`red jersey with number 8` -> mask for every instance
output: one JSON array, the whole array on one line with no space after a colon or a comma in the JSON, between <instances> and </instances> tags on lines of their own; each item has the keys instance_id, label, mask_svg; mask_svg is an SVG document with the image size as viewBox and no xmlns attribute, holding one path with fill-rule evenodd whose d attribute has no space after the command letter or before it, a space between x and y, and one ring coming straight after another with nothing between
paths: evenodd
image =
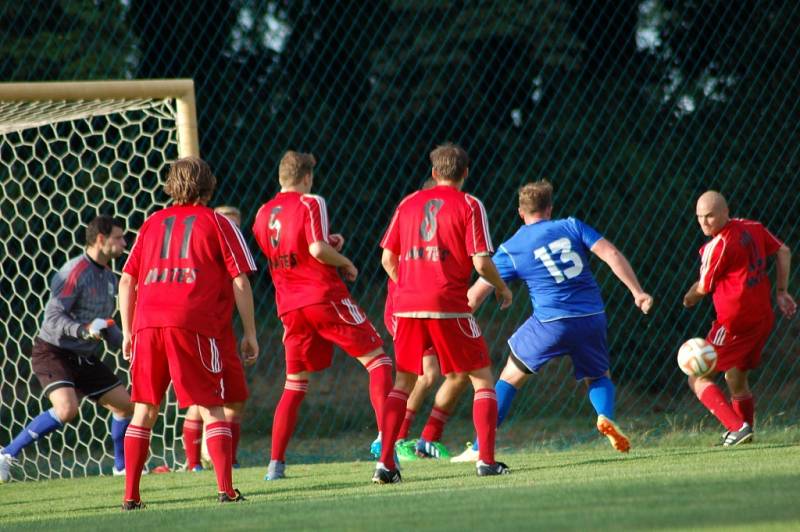
<instances>
[{"instance_id":1,"label":"red jersey with number 8","mask_svg":"<svg viewBox=\"0 0 800 532\"><path fill-rule=\"evenodd\" d=\"M399 260L398 284L393 303L395 315L439 318L471 315L466 296L473 269L471 256L493 252L485 208L480 200L453 187L442 185L413 193L399 203L380 246L397 255Z\"/></svg>"},{"instance_id":2,"label":"red jersey with number 8","mask_svg":"<svg viewBox=\"0 0 800 532\"><path fill-rule=\"evenodd\" d=\"M295 309L315 304L348 299L350 295L335 267L321 263L309 253L309 246L316 242L328 242L329 233L328 216L325 200L321 196L290 191L279 193L260 208L256 216L252 229L259 246L268 260L271 275L275 288L277 309L279 317Z\"/></svg>"},{"instance_id":3,"label":"red jersey with number 8","mask_svg":"<svg viewBox=\"0 0 800 532\"><path fill-rule=\"evenodd\" d=\"M230 220L207 207L198 205L179 205L169 207L153 214L143 224L123 270L137 281L137 296L134 317L133 332L152 327L179 327L213 338L219 338L231 322L230 296L232 279L243 273L247 274L256 271L256 264L239 229Z\"/></svg>"},{"instance_id":4,"label":"red jersey with number 8","mask_svg":"<svg viewBox=\"0 0 800 532\"><path fill-rule=\"evenodd\" d=\"M771 320L773 316L770 283L767 270L767 257L775 254L783 243L758 222L744 219L731 219L716 236L700 249L701 263L699 283L704 292L712 294L714 306L717 314L717 321L733 333L737 333L763 321Z\"/></svg>"}]
</instances>

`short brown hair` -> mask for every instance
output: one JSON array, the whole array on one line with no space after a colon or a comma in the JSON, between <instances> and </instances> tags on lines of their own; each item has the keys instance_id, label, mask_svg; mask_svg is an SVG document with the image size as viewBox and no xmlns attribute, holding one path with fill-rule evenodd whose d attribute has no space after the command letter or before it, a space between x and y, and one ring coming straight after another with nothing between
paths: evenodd
<instances>
[{"instance_id":1,"label":"short brown hair","mask_svg":"<svg viewBox=\"0 0 800 532\"><path fill-rule=\"evenodd\" d=\"M309 153L303 153L290 150L285 153L282 158L279 165L279 181L282 186L289 186L297 184L307 175L312 172L316 164L316 160L313 154Z\"/></svg>"},{"instance_id":2,"label":"short brown hair","mask_svg":"<svg viewBox=\"0 0 800 532\"><path fill-rule=\"evenodd\" d=\"M459 181L462 177L469 166L469 158L465 150L456 144L450 143L446 143L436 147L430 154L430 159L433 169L439 178L449 181Z\"/></svg>"},{"instance_id":3,"label":"short brown hair","mask_svg":"<svg viewBox=\"0 0 800 532\"><path fill-rule=\"evenodd\" d=\"M553 188L550 182L544 179L526 184L519 189L519 208L529 214L545 211L548 207L552 206L552 202Z\"/></svg>"},{"instance_id":4,"label":"short brown hair","mask_svg":"<svg viewBox=\"0 0 800 532\"><path fill-rule=\"evenodd\" d=\"M95 244L97 237L101 234L107 237L111 235L113 227L118 227L124 231L125 227L124 223L121 219L112 217L107 215L98 215L91 221L87 225L85 229L85 242L86 246L91 246Z\"/></svg>"},{"instance_id":5,"label":"short brown hair","mask_svg":"<svg viewBox=\"0 0 800 532\"><path fill-rule=\"evenodd\" d=\"M176 204L191 204L203 200L209 200L213 194L217 181L208 164L198 157L190 156L176 160L170 167L164 187L165 193L172 198Z\"/></svg>"}]
</instances>

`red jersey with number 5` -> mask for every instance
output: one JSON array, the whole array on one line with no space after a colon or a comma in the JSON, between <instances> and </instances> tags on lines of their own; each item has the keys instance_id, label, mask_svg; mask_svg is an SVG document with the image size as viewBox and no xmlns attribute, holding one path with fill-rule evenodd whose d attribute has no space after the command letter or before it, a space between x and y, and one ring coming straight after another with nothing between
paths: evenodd
<instances>
[{"instance_id":1,"label":"red jersey with number 5","mask_svg":"<svg viewBox=\"0 0 800 532\"><path fill-rule=\"evenodd\" d=\"M137 294L133 328L135 333L144 328L157 327L180 327L217 339L231 323L229 298L232 288L232 279L243 273L247 274L256 271L256 264L239 229L228 219L207 207L198 205L180 205L169 207L155 213L146 219L140 230L123 270L137 281Z\"/></svg>"},{"instance_id":2,"label":"red jersey with number 5","mask_svg":"<svg viewBox=\"0 0 800 532\"><path fill-rule=\"evenodd\" d=\"M771 287L767 270L767 257L776 253L783 243L758 222L744 219L731 219L716 236L700 249L701 263L699 284L706 293L712 294L714 306L717 314L717 321L734 334L772 316Z\"/></svg>"},{"instance_id":3,"label":"red jersey with number 5","mask_svg":"<svg viewBox=\"0 0 800 532\"><path fill-rule=\"evenodd\" d=\"M493 253L486 211L480 200L451 186L438 186L412 193L401 201L381 242L381 247L397 255L399 260L398 285L394 297L394 314L403 316L440 318L471 315L466 296L473 270L472 255Z\"/></svg>"},{"instance_id":4,"label":"red jersey with number 5","mask_svg":"<svg viewBox=\"0 0 800 532\"><path fill-rule=\"evenodd\" d=\"M261 206L256 216L252 229L258 243L269 263L270 273L275 287L277 310L279 316L296 309L315 304L346 299L351 296L335 267L321 263L310 254L309 247L314 242L328 242L329 231L327 210L325 201L321 196L296 192L280 192L273 199Z\"/></svg>"}]
</instances>

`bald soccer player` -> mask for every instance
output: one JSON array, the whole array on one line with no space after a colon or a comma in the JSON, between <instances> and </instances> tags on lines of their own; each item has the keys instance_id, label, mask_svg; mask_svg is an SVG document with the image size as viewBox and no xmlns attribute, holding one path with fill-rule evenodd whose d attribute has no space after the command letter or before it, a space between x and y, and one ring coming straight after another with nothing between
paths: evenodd
<instances>
[{"instance_id":1,"label":"bald soccer player","mask_svg":"<svg viewBox=\"0 0 800 532\"><path fill-rule=\"evenodd\" d=\"M726 427L720 444L729 447L752 441L754 422L754 397L748 385L748 373L760 365L762 351L774 325L774 315L771 303L771 287L767 271L767 256L776 255L776 302L783 316L790 317L796 313L796 303L788 291L791 252L789 248L757 221L730 218L727 204L720 192L708 191L699 196L696 207L696 214L701 230L711 239L700 249L701 263L699 280L692 285L684 296L683 305L688 308L695 306L705 295L712 294L716 317L706 338L717 349L718 361L714 372L702 378L690 376L687 383L703 404ZM731 398L730 403L714 381L717 372L723 372Z\"/></svg>"}]
</instances>

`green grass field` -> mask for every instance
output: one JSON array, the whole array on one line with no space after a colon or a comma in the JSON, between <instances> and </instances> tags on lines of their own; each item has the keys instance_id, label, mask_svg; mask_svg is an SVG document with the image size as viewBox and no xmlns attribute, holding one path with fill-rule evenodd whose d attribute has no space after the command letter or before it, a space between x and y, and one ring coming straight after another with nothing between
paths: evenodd
<instances>
[{"instance_id":1,"label":"green grass field","mask_svg":"<svg viewBox=\"0 0 800 532\"><path fill-rule=\"evenodd\" d=\"M262 480L265 468L244 468L235 472L236 484L250 501L223 506L216 504L213 472L152 475L143 478L142 493L148 509L124 514L118 510L124 486L120 478L100 477L0 485L0 530L90 529L145 530L226 530L253 529L296 530L424 530L627 529L677 529L800 530L800 450L793 433L778 435L733 449L709 447L707 441L689 444L677 437L662 445L635 449L623 456L598 443L564 451L520 452L501 456L515 471L505 477L477 478L471 464L453 464L429 461L406 464L403 484L378 486L369 483L373 464L369 461L288 466L288 479L269 483Z\"/></svg>"}]
</instances>

